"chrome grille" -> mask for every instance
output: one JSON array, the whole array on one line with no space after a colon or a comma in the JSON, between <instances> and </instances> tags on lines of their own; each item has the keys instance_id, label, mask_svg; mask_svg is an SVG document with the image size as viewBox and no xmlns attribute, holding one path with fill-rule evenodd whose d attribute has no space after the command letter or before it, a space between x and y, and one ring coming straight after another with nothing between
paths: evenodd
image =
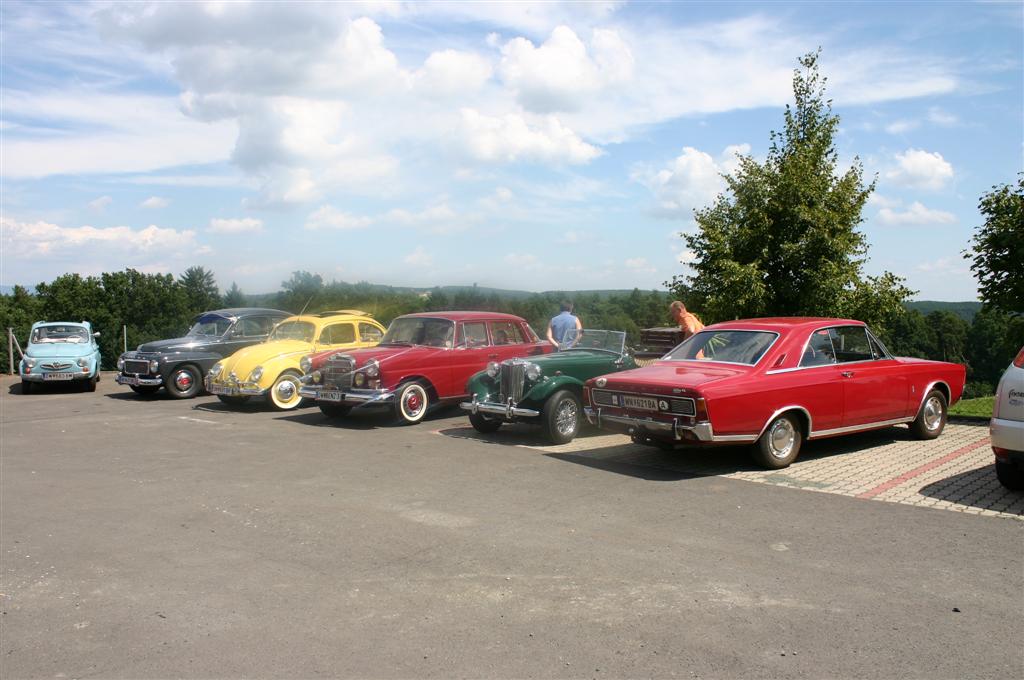
<instances>
[{"instance_id":1,"label":"chrome grille","mask_svg":"<svg viewBox=\"0 0 1024 680\"><path fill-rule=\"evenodd\" d=\"M124 364L124 373L133 374L148 374L150 364L148 360L133 360L127 359Z\"/></svg>"},{"instance_id":2,"label":"chrome grille","mask_svg":"<svg viewBox=\"0 0 1024 680\"><path fill-rule=\"evenodd\" d=\"M510 361L501 363L500 372L499 393L501 402L505 403L511 398L514 403L518 403L522 398L524 389L525 373L525 366L523 362L515 361Z\"/></svg>"},{"instance_id":3,"label":"chrome grille","mask_svg":"<svg viewBox=\"0 0 1024 680\"><path fill-rule=\"evenodd\" d=\"M325 365L323 371L324 376L323 381L324 386L328 388L342 391L351 389L353 376L352 372L354 364L352 358L335 355L328 360Z\"/></svg>"}]
</instances>

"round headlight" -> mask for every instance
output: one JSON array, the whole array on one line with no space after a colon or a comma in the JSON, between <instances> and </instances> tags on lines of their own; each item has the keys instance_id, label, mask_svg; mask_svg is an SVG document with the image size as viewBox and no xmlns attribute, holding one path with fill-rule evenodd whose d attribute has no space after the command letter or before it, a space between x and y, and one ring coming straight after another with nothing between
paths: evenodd
<instances>
[{"instance_id":1,"label":"round headlight","mask_svg":"<svg viewBox=\"0 0 1024 680\"><path fill-rule=\"evenodd\" d=\"M371 359L365 366L364 368L366 376L372 378L377 377L380 373L379 361L375 359Z\"/></svg>"},{"instance_id":2,"label":"round headlight","mask_svg":"<svg viewBox=\"0 0 1024 680\"><path fill-rule=\"evenodd\" d=\"M221 362L218 362L213 365L209 372L209 376L215 377L219 375L223 369L223 366Z\"/></svg>"},{"instance_id":3,"label":"round headlight","mask_svg":"<svg viewBox=\"0 0 1024 680\"><path fill-rule=\"evenodd\" d=\"M25 363L28 368L34 368L36 364L36 360L34 358L30 358L26 357L25 359Z\"/></svg>"},{"instance_id":4,"label":"round headlight","mask_svg":"<svg viewBox=\"0 0 1024 680\"><path fill-rule=\"evenodd\" d=\"M77 362L80 367L85 367L88 365L88 361L86 358L82 357L77 359Z\"/></svg>"},{"instance_id":5,"label":"round headlight","mask_svg":"<svg viewBox=\"0 0 1024 680\"><path fill-rule=\"evenodd\" d=\"M493 378L497 377L500 371L500 365L496 362L493 361L488 363L486 368L486 372L489 376Z\"/></svg>"},{"instance_id":6,"label":"round headlight","mask_svg":"<svg viewBox=\"0 0 1024 680\"><path fill-rule=\"evenodd\" d=\"M149 366L150 366L150 370L152 373L156 373L158 371L159 367L159 362L156 360L151 360Z\"/></svg>"},{"instance_id":7,"label":"round headlight","mask_svg":"<svg viewBox=\"0 0 1024 680\"><path fill-rule=\"evenodd\" d=\"M117 361L117 368L119 371L123 371L124 367L124 359L120 356Z\"/></svg>"},{"instance_id":8,"label":"round headlight","mask_svg":"<svg viewBox=\"0 0 1024 680\"><path fill-rule=\"evenodd\" d=\"M312 367L312 359L308 356L303 356L299 363L300 369L303 373L309 373Z\"/></svg>"},{"instance_id":9,"label":"round headlight","mask_svg":"<svg viewBox=\"0 0 1024 680\"><path fill-rule=\"evenodd\" d=\"M360 372L355 374L353 381L354 386L362 388L366 384L367 379L364 373Z\"/></svg>"},{"instance_id":10,"label":"round headlight","mask_svg":"<svg viewBox=\"0 0 1024 680\"><path fill-rule=\"evenodd\" d=\"M311 373L311 378L314 383L320 383L322 378L322 375L320 371L315 371Z\"/></svg>"},{"instance_id":11,"label":"round headlight","mask_svg":"<svg viewBox=\"0 0 1024 680\"><path fill-rule=\"evenodd\" d=\"M262 378L263 374L263 370L262 366L256 366L251 372L249 376L249 382L258 382Z\"/></svg>"},{"instance_id":12,"label":"round headlight","mask_svg":"<svg viewBox=\"0 0 1024 680\"><path fill-rule=\"evenodd\" d=\"M528 379L532 381L540 378L542 374L541 367L533 363L527 363L525 366L525 374Z\"/></svg>"}]
</instances>

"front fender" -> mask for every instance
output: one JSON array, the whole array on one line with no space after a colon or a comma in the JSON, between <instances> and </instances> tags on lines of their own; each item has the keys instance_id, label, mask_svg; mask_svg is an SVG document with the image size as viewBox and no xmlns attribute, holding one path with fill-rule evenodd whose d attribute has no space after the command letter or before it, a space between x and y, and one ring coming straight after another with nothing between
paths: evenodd
<instances>
[{"instance_id":1,"label":"front fender","mask_svg":"<svg viewBox=\"0 0 1024 680\"><path fill-rule=\"evenodd\" d=\"M160 375L166 377L169 371L182 364L192 364L198 366L201 372L201 376L205 376L215 363L224 359L221 355L208 351L197 351L195 352L181 352L162 356L158 359L160 363L159 372Z\"/></svg>"},{"instance_id":2,"label":"front fender","mask_svg":"<svg viewBox=\"0 0 1024 680\"><path fill-rule=\"evenodd\" d=\"M497 386L494 380L484 370L470 377L467 383L466 392L471 396L475 395L482 400L488 397L497 398Z\"/></svg>"},{"instance_id":3,"label":"front fender","mask_svg":"<svg viewBox=\"0 0 1024 680\"><path fill-rule=\"evenodd\" d=\"M299 362L304 354L296 354L292 355L279 355L272 357L260 364L263 369L263 374L258 384L262 389L269 389L283 372L290 369L301 375L302 373L299 366Z\"/></svg>"},{"instance_id":4,"label":"front fender","mask_svg":"<svg viewBox=\"0 0 1024 680\"><path fill-rule=\"evenodd\" d=\"M583 382L571 376L566 375L550 377L536 385L523 396L523 402L529 401L533 402L542 403L548 399L554 392L564 389L568 389L577 393L582 399Z\"/></svg>"}]
</instances>

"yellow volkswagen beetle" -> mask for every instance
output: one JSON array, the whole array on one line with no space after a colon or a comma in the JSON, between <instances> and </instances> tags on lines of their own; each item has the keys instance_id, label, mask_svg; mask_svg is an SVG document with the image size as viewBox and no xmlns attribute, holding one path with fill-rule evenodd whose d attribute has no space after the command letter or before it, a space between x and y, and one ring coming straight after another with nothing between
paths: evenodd
<instances>
[{"instance_id":1,"label":"yellow volkswagen beetle","mask_svg":"<svg viewBox=\"0 0 1024 680\"><path fill-rule=\"evenodd\" d=\"M311 353L332 349L342 350L375 346L386 332L382 325L366 313L356 310L337 310L333 311L288 317L276 325L265 342L242 349L214 365L206 377L206 389L225 403L235 405L244 403L254 396L266 395L270 404L276 409L287 410L297 407L302 399L299 394L301 372L299 364L301 358Z\"/></svg>"}]
</instances>

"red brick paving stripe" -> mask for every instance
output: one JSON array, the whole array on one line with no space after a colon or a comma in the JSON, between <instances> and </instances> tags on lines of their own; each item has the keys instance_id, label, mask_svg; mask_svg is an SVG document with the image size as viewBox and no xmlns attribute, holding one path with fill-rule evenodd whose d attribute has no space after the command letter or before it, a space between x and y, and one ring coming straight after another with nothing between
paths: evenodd
<instances>
[{"instance_id":1,"label":"red brick paving stripe","mask_svg":"<svg viewBox=\"0 0 1024 680\"><path fill-rule=\"evenodd\" d=\"M940 458L931 461L891 479L867 491L857 495L856 498L870 499L920 475L990 443L990 438L986 438L960 448Z\"/></svg>"}]
</instances>

